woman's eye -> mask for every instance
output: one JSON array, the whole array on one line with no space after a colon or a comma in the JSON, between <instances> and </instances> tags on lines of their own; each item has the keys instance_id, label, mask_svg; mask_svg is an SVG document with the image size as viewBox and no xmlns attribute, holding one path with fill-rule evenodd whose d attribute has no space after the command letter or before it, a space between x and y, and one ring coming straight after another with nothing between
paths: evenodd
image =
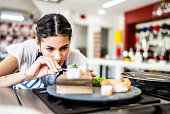
<instances>
[{"instance_id":1,"label":"woman's eye","mask_svg":"<svg viewBox=\"0 0 170 114\"><path fill-rule=\"evenodd\" d=\"M51 48L47 48L48 51L53 51L53 49Z\"/></svg>"},{"instance_id":2,"label":"woman's eye","mask_svg":"<svg viewBox=\"0 0 170 114\"><path fill-rule=\"evenodd\" d=\"M65 50L69 47L63 47L62 50Z\"/></svg>"}]
</instances>

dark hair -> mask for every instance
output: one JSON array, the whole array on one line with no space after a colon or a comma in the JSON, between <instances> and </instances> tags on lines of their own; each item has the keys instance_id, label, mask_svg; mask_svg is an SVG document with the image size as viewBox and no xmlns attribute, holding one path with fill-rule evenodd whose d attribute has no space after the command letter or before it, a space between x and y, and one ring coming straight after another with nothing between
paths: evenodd
<instances>
[{"instance_id":1,"label":"dark hair","mask_svg":"<svg viewBox=\"0 0 170 114\"><path fill-rule=\"evenodd\" d=\"M69 37L69 40L71 40L72 33L72 29L70 24L66 18L62 15L61 14L57 14L53 13L54 14L49 14L45 15L40 19L38 20L36 30L39 43L41 43L41 39L44 38L46 38L52 36L57 36L57 34L60 34L65 35Z\"/></svg>"}]
</instances>

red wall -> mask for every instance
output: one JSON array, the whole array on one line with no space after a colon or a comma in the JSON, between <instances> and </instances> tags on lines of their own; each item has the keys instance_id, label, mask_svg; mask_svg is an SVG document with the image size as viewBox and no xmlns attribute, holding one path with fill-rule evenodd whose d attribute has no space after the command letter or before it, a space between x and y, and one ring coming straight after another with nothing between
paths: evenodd
<instances>
[{"instance_id":1,"label":"red wall","mask_svg":"<svg viewBox=\"0 0 170 114\"><path fill-rule=\"evenodd\" d=\"M153 16L152 13L155 8L159 5L160 5L161 2L156 2L158 3L151 4L137 9L130 11L125 12L125 37L124 48L128 50L129 50L130 47L135 48L134 42L135 34L135 25L138 23L146 22L150 21L157 20L164 18L170 17L170 13L164 14L158 17L159 16Z\"/></svg>"}]
</instances>

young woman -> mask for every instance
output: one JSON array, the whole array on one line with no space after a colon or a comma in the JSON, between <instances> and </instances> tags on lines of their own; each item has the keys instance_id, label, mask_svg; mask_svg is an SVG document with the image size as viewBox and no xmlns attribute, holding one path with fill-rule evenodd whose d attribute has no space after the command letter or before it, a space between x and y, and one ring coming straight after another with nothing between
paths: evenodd
<instances>
[{"instance_id":1,"label":"young woman","mask_svg":"<svg viewBox=\"0 0 170 114\"><path fill-rule=\"evenodd\" d=\"M16 89L31 88L39 88L54 84L55 82L56 77L60 75L62 70L62 68L66 68L68 65L75 64L79 66L86 65L87 60L85 56L78 51L74 49L70 48L70 44L72 33L72 29L70 24L66 18L63 15L59 14L49 14L44 16L37 22L36 32L38 36L34 39L28 40L22 43L15 44L7 47L7 50L9 54L0 64L0 85L1 87L6 86L13 86L15 90Z\"/></svg>"}]
</instances>

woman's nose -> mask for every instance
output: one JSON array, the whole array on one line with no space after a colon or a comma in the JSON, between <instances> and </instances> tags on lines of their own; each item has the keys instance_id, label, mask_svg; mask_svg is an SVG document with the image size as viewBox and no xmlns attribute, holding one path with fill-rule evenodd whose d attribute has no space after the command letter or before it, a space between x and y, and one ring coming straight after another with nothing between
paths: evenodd
<instances>
[{"instance_id":1,"label":"woman's nose","mask_svg":"<svg viewBox=\"0 0 170 114\"><path fill-rule=\"evenodd\" d=\"M58 51L57 51L54 56L54 59L57 60L61 60L62 57L60 52Z\"/></svg>"}]
</instances>

